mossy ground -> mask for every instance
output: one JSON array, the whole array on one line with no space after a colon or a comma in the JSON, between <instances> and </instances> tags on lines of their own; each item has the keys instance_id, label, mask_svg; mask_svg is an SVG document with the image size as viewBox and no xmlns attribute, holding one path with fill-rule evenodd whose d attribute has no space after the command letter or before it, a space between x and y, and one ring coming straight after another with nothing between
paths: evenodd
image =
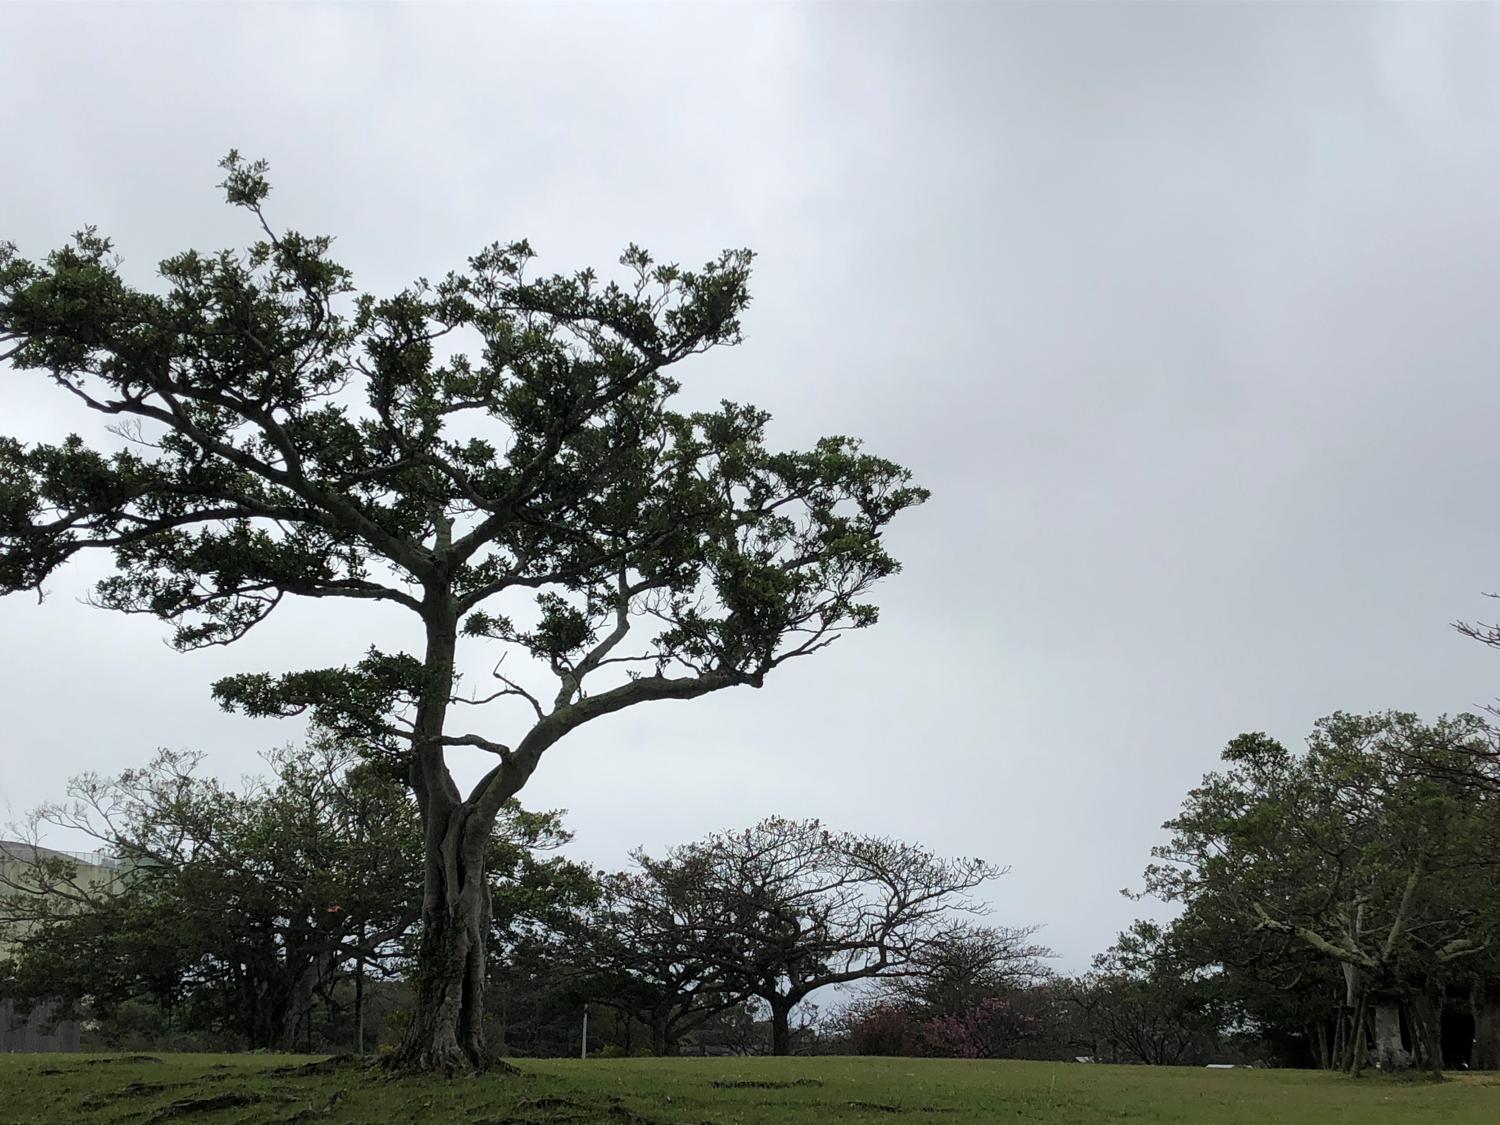
<instances>
[{"instance_id":1,"label":"mossy ground","mask_svg":"<svg viewBox=\"0 0 1500 1125\"><path fill-rule=\"evenodd\" d=\"M1068 1125L1175 1123L1179 1125L1383 1125L1493 1125L1500 1120L1500 1075L1461 1075L1441 1084L1291 1071L1228 1071L1013 1062L844 1058L526 1060L520 1076L495 1075L451 1081L394 1078L353 1065L325 1067L295 1056L162 1054L150 1056L0 1055L0 1125L261 1125L455 1122L465 1125L650 1125L770 1125L827 1125L831 1122L1005 1122Z\"/></svg>"}]
</instances>

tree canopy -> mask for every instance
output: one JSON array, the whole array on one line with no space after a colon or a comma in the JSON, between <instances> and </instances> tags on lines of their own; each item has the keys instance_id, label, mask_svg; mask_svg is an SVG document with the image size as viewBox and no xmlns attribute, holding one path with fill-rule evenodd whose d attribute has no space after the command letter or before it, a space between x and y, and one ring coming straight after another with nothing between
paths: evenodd
<instances>
[{"instance_id":1,"label":"tree canopy","mask_svg":"<svg viewBox=\"0 0 1500 1125\"><path fill-rule=\"evenodd\" d=\"M80 880L75 861L59 853L16 867L0 879L0 920L22 931L3 977L10 998L59 1001L106 1022L131 1003L149 1003L176 1030L231 1044L280 1049L291 1048L316 997L328 998L356 966L389 976L403 972L420 912L418 812L406 786L373 768L339 740L323 734L304 745L283 747L265 755L270 774L231 788L202 773L203 755L163 751L145 766L109 778L89 773L72 780L68 799L36 810L34 828L60 828L90 839L115 863L111 880ZM495 924L503 935L549 915L555 904L572 900L577 866L551 853L567 839L557 813L532 813L511 802L498 819L487 859L495 886Z\"/></svg>"},{"instance_id":2,"label":"tree canopy","mask_svg":"<svg viewBox=\"0 0 1500 1125\"><path fill-rule=\"evenodd\" d=\"M1319 722L1300 756L1260 733L1234 739L1223 753L1224 769L1207 775L1165 827L1173 834L1145 874L1148 892L1188 906L1176 929L1199 950L1202 961L1245 972L1279 965L1282 991L1322 975L1324 1004L1336 1004L1334 1055L1353 1070L1362 1063L1366 1007L1374 1017L1376 1059L1384 1068L1404 1068L1413 1057L1402 1036L1403 1011L1418 1053L1441 1066L1436 1014L1442 982L1489 949L1500 906L1492 881L1473 877L1500 862L1500 817L1493 792L1458 779L1489 735L1482 721L1470 715L1424 724L1412 715L1394 712L1368 716L1337 713Z\"/></svg>"}]
</instances>

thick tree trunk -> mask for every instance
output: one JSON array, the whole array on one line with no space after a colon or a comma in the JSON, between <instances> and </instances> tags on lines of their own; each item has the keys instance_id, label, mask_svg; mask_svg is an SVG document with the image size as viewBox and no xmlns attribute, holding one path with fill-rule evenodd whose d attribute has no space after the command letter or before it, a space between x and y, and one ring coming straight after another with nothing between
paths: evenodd
<instances>
[{"instance_id":1,"label":"thick tree trunk","mask_svg":"<svg viewBox=\"0 0 1500 1125\"><path fill-rule=\"evenodd\" d=\"M456 861L443 864L447 875L436 902L425 902L417 957L415 1010L402 1042L390 1060L393 1067L453 1075L486 1067L490 1063L483 1027L486 974L486 942L490 918L489 897L482 860L469 868Z\"/></svg>"},{"instance_id":2,"label":"thick tree trunk","mask_svg":"<svg viewBox=\"0 0 1500 1125\"><path fill-rule=\"evenodd\" d=\"M1345 986L1344 1000L1340 1008L1338 1033L1341 1047L1336 1052L1336 1068L1347 1073L1356 1074L1354 1051L1356 1038L1360 1035L1364 998L1361 979L1355 967L1346 963L1342 967Z\"/></svg>"},{"instance_id":3,"label":"thick tree trunk","mask_svg":"<svg viewBox=\"0 0 1500 1125\"><path fill-rule=\"evenodd\" d=\"M416 1005L402 1042L386 1062L391 1068L453 1075L486 1067L489 1060L484 1035L485 946L489 921L489 898L484 869L484 842L490 828L471 824L471 807L462 800L446 767L442 740L451 690L457 636L455 610L445 591L429 592L424 615L427 627L422 686L413 726L410 780L422 814L424 837L424 896L415 977Z\"/></svg>"},{"instance_id":4,"label":"thick tree trunk","mask_svg":"<svg viewBox=\"0 0 1500 1125\"><path fill-rule=\"evenodd\" d=\"M1410 1068L1412 1057L1402 1044L1401 1027L1401 1006L1390 997L1380 997L1373 1003L1374 1023L1374 1061L1376 1066L1384 1072L1399 1072Z\"/></svg>"},{"instance_id":5,"label":"thick tree trunk","mask_svg":"<svg viewBox=\"0 0 1500 1125\"><path fill-rule=\"evenodd\" d=\"M458 610L446 588L424 598L427 641L423 664L423 684L413 723L409 779L422 814L425 856L423 905L415 980L416 1006L402 1043L387 1061L392 1068L454 1075L495 1065L485 1042L486 945L491 916L484 858L498 810L524 783L532 768L503 761L475 789L469 800L462 799L444 760L444 727L452 689ZM447 530L440 527L440 542Z\"/></svg>"},{"instance_id":6,"label":"thick tree trunk","mask_svg":"<svg viewBox=\"0 0 1500 1125\"><path fill-rule=\"evenodd\" d=\"M1482 978L1475 978L1471 988L1471 1010L1474 1023L1474 1036L1470 1064L1473 1070L1500 1070L1500 1006Z\"/></svg>"},{"instance_id":7,"label":"thick tree trunk","mask_svg":"<svg viewBox=\"0 0 1500 1125\"><path fill-rule=\"evenodd\" d=\"M771 1001L772 1056L785 1056L790 1054L790 1025L789 1018L792 1005L789 1001L779 999Z\"/></svg>"}]
</instances>

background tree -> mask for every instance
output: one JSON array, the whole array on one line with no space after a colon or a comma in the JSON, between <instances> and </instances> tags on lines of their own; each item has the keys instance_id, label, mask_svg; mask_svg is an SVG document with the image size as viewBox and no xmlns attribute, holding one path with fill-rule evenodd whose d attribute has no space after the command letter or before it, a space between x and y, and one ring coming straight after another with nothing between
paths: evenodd
<instances>
[{"instance_id":1,"label":"background tree","mask_svg":"<svg viewBox=\"0 0 1500 1125\"><path fill-rule=\"evenodd\" d=\"M1137 922L1111 949L1095 957L1092 970L1068 985L1069 999L1083 1016L1091 1055L1097 1059L1153 1065L1206 1063L1219 1046L1224 1020L1200 967L1184 962L1172 944L1169 933L1152 923Z\"/></svg>"},{"instance_id":2,"label":"background tree","mask_svg":"<svg viewBox=\"0 0 1500 1125\"><path fill-rule=\"evenodd\" d=\"M732 980L716 958L715 949L694 925L703 888L698 881L702 869L695 863L658 867L651 876L640 873L618 873L604 878L594 909L577 917L574 925L562 935L563 963L574 965L574 984L587 999L617 1010L648 1028L653 1055L676 1055L681 1039L724 1011L742 1005L750 993Z\"/></svg>"},{"instance_id":3,"label":"background tree","mask_svg":"<svg viewBox=\"0 0 1500 1125\"><path fill-rule=\"evenodd\" d=\"M1246 923L1243 918L1220 909L1221 905L1212 895L1201 895L1186 903L1181 915L1161 927L1180 965L1196 968L1201 987L1211 993L1226 1029L1233 1027L1247 1056L1286 1066L1333 1068L1337 1066L1339 1013L1343 1005L1345 982L1339 966L1294 936Z\"/></svg>"},{"instance_id":4,"label":"background tree","mask_svg":"<svg viewBox=\"0 0 1500 1125\"><path fill-rule=\"evenodd\" d=\"M30 865L0 889L0 918L29 926L7 975L12 995L89 1004L91 1015L109 1021L121 1007L144 1000L158 1007L178 1031L261 1048L291 1049L310 1035L309 1012L318 998L332 1002L337 984L358 976L352 1032L358 1027L365 969L387 976L402 970L422 904L413 866L420 850L417 808L404 784L369 766L347 745L327 736L267 754L271 777L250 779L237 791L199 774L201 755L162 752L147 766L110 778L84 774L70 785L70 800L38 810L34 822L85 834L119 861L119 877L107 885L85 885L71 877L72 862L62 857ZM571 876L571 865L548 853L567 838L555 813L532 814L512 804L502 810L490 848L490 869L507 884L496 896L496 916L513 929L544 910Z\"/></svg>"},{"instance_id":5,"label":"background tree","mask_svg":"<svg viewBox=\"0 0 1500 1125\"><path fill-rule=\"evenodd\" d=\"M1473 875L1496 862L1493 798L1413 766L1414 757L1468 756L1462 746L1484 738L1483 723L1469 715L1424 726L1414 716L1392 713L1367 717L1337 714L1320 722L1301 757L1262 735L1241 735L1223 754L1228 769L1208 775L1166 827L1174 834L1147 873L1147 889L1164 899L1203 904L1241 926L1293 939L1344 976L1343 1004L1338 1016L1333 1053L1342 1065L1357 1071L1364 1061L1367 1024L1372 1031L1376 1061L1384 1068L1401 1069L1413 1058L1401 1032L1405 1022L1412 1048L1435 1070L1441 1070L1440 1009L1447 979L1459 962L1485 949L1495 922L1495 896L1474 883Z\"/></svg>"},{"instance_id":6,"label":"background tree","mask_svg":"<svg viewBox=\"0 0 1500 1125\"><path fill-rule=\"evenodd\" d=\"M915 845L881 837L829 832L818 822L770 818L743 832L716 834L655 859L638 852L634 857L644 878L660 887L684 887L670 924L697 953L696 961L714 966L728 992L760 998L770 1008L773 1055L789 1053L792 1009L818 989L869 979L909 974L923 954L962 925L962 918L985 910L968 893L1001 872L979 859L944 860Z\"/></svg>"},{"instance_id":7,"label":"background tree","mask_svg":"<svg viewBox=\"0 0 1500 1125\"><path fill-rule=\"evenodd\" d=\"M729 250L696 272L660 263L634 246L622 258L625 280L603 284L591 270L532 280L528 244L491 245L436 283L421 281L389 298L355 293L349 273L329 258L330 239L276 231L265 217L266 166L228 156L226 197L256 218L265 236L244 252L183 253L161 263L157 287L138 290L125 282L110 242L91 229L38 262L0 244L0 363L46 378L116 424L122 448L94 450L77 437L31 446L0 439L0 591L38 589L67 560L91 548L113 552L116 572L97 587L100 605L170 621L178 648L231 643L296 597L357 599L409 611L423 634L418 652L369 652L346 667L231 676L213 686L222 705L256 715L310 714L329 729L375 744L405 772L421 809L424 889L414 1017L394 1064L450 1073L485 1065L484 998L489 901L484 859L495 819L559 738L626 706L760 684L772 670L876 619L868 590L899 567L881 544L887 523L926 496L897 464L864 454L851 438L825 438L807 453L772 453L763 443L767 415L743 405L685 414L670 409L680 360L739 339L751 254ZM494 691L461 695L454 672L461 635L498 646ZM454 703L518 703L511 739L452 728ZM492 754L494 767L464 794L447 765L457 746ZM507 653L532 658L534 675L499 662Z\"/></svg>"},{"instance_id":8,"label":"background tree","mask_svg":"<svg viewBox=\"0 0 1500 1125\"><path fill-rule=\"evenodd\" d=\"M1032 940L1038 928L964 925L928 944L914 961L911 974L885 980L881 990L897 1000L920 1024L928 1050L935 1054L969 1058L1014 1058L1026 1043L1042 1040L1053 1014L1050 996L1040 988L1052 975L1045 962L1054 953Z\"/></svg>"},{"instance_id":9,"label":"background tree","mask_svg":"<svg viewBox=\"0 0 1500 1125\"><path fill-rule=\"evenodd\" d=\"M929 1015L959 1015L980 1001L1008 997L1034 987L1052 977L1046 961L1054 955L1050 949L1033 940L1039 928L1035 926L1007 927L961 924L925 943L911 963L908 974L880 981L882 992Z\"/></svg>"},{"instance_id":10,"label":"background tree","mask_svg":"<svg viewBox=\"0 0 1500 1125\"><path fill-rule=\"evenodd\" d=\"M833 1023L852 1053L977 1058L1066 1057L1063 1024L1070 1013L1045 961L1054 954L1033 940L1037 927L997 927L963 924L934 941L914 961L908 975L878 979L845 1007Z\"/></svg>"},{"instance_id":11,"label":"background tree","mask_svg":"<svg viewBox=\"0 0 1500 1125\"><path fill-rule=\"evenodd\" d=\"M580 1008L585 999L572 972L573 954L563 935L577 931L579 918L592 909L601 892L599 877L590 867L549 852L571 839L558 813L529 814L535 834L526 838L547 840L546 847L509 848L489 860L493 886L489 978L493 986L486 992L490 1022L498 1031L497 1047L501 1052L534 1055L571 1054Z\"/></svg>"}]
</instances>

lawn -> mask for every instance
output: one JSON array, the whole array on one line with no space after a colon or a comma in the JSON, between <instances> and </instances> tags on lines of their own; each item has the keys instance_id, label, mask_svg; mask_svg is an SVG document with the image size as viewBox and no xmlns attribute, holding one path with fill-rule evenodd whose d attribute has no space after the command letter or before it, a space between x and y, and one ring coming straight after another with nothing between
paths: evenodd
<instances>
[{"instance_id":1,"label":"lawn","mask_svg":"<svg viewBox=\"0 0 1500 1125\"><path fill-rule=\"evenodd\" d=\"M292 1056L163 1054L154 1056L0 1055L0 1125L156 1125L262 1125L451 1122L474 1125L679 1123L697 1125L825 1125L830 1122L1005 1122L1080 1125L1114 1122L1196 1125L1314 1125L1401 1122L1417 1125L1491 1125L1500 1119L1500 1075L1462 1075L1440 1084L1367 1078L1356 1081L1321 1073L943 1060L818 1058L814 1059L538 1060L521 1063L523 1074L444 1082L389 1078L354 1067L323 1068L310 1059Z\"/></svg>"}]
</instances>

